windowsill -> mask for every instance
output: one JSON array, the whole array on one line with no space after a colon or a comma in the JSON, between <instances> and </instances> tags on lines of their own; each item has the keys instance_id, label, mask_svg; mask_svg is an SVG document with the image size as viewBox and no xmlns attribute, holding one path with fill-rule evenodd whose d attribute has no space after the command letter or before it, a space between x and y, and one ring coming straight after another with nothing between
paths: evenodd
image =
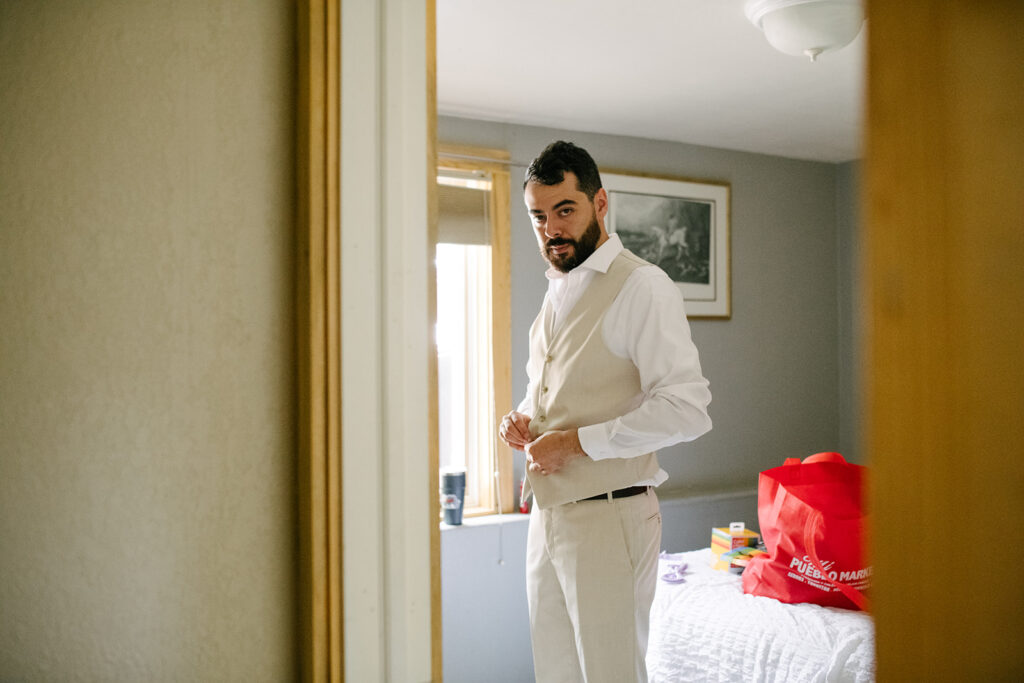
<instances>
[{"instance_id":1,"label":"windowsill","mask_svg":"<svg viewBox=\"0 0 1024 683\"><path fill-rule=\"evenodd\" d=\"M531 515L517 512L510 513L483 515L471 517L464 517L462 525L450 525L440 521L440 528L442 532L456 530L464 527L469 528L483 527L508 524L526 523Z\"/></svg>"}]
</instances>

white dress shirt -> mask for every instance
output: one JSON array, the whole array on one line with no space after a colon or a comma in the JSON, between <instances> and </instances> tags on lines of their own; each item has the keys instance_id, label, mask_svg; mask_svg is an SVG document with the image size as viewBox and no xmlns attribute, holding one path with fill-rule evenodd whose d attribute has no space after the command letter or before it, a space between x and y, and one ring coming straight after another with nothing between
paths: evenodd
<instances>
[{"instance_id":1,"label":"white dress shirt","mask_svg":"<svg viewBox=\"0 0 1024 683\"><path fill-rule=\"evenodd\" d=\"M638 370L641 388L634 410L604 423L579 426L578 432L582 449L593 459L636 457L674 444L693 440L710 430L712 424L706 410L711 398L707 380L703 377L697 350L692 341L681 292L676 284L658 266L640 266L631 273L605 316L602 328L603 341L614 355L631 360ZM618 236L613 233L589 258L566 274L552 267L545 273L549 283L546 295L554 314L553 330L557 330L593 279L596 272L605 272L624 247ZM526 396L517 409L527 415L533 415L532 390L536 378L530 377ZM661 485L668 477L662 469L654 480L637 482L638 485Z\"/></svg>"}]
</instances>

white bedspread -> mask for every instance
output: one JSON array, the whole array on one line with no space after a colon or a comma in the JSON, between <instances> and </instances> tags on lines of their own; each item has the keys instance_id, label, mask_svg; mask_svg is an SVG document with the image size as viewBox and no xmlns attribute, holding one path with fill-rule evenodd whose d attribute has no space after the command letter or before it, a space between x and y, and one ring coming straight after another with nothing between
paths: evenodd
<instances>
[{"instance_id":1,"label":"white bedspread","mask_svg":"<svg viewBox=\"0 0 1024 683\"><path fill-rule=\"evenodd\" d=\"M865 613L808 604L785 604L773 599L743 594L739 575L710 569L711 552L709 548L697 551L661 556L655 601L652 608L647 663L651 683L716 682L769 682L786 683L838 681L860 683L874 681L874 629L871 617ZM673 584L660 579L672 565L682 562L689 564L685 583Z\"/></svg>"}]
</instances>

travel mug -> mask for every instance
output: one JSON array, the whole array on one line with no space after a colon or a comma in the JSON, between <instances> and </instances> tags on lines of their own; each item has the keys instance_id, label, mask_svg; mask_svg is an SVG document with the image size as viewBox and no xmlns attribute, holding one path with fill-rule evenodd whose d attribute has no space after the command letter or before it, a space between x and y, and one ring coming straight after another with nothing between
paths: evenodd
<instances>
[{"instance_id":1,"label":"travel mug","mask_svg":"<svg viewBox=\"0 0 1024 683\"><path fill-rule=\"evenodd\" d=\"M466 473L464 469L446 469L441 472L441 506L443 510L445 523L452 525L461 525L466 481Z\"/></svg>"}]
</instances>

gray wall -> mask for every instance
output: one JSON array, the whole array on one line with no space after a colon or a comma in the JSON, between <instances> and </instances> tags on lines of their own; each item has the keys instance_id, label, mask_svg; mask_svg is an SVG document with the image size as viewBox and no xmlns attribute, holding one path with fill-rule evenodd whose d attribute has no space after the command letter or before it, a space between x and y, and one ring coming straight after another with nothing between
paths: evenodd
<instances>
[{"instance_id":1,"label":"gray wall","mask_svg":"<svg viewBox=\"0 0 1024 683\"><path fill-rule=\"evenodd\" d=\"M285 681L297 673L295 434L295 354L293 337L295 8L286 1L183 0L167 3L97 0L86 2L0 2L0 562L0 681Z\"/></svg>"},{"instance_id":2,"label":"gray wall","mask_svg":"<svg viewBox=\"0 0 1024 683\"><path fill-rule=\"evenodd\" d=\"M544 266L521 198L525 166L548 142L569 138L588 149L603 168L729 182L732 192L732 317L728 320L691 320L691 327L712 392L713 431L693 443L661 451L659 458L671 479L659 489L663 518L663 550L678 551L708 546L711 527L742 520L755 529L757 474L789 457L803 457L822 450L838 450L858 462L857 304L855 296L858 164L833 165L658 141L441 117L438 136L442 142L506 149L512 158L512 331L513 402L519 402L525 389L526 337L545 290ZM506 521L503 527L490 523L442 531L442 564L445 680L454 683L476 680L483 660L496 681L528 681L532 671L523 581L526 520ZM479 603L487 607L479 617L462 606ZM517 481L523 474L523 455L516 454ZM505 565L497 565L499 535Z\"/></svg>"},{"instance_id":3,"label":"gray wall","mask_svg":"<svg viewBox=\"0 0 1024 683\"><path fill-rule=\"evenodd\" d=\"M861 449L861 366L862 356L861 347L863 323L861 303L857 286L861 257L859 234L860 208L860 162L850 162L837 166L837 210L836 219L838 243L838 265L839 346L838 350L840 373L839 393L840 423L839 441L840 451L851 461L867 464Z\"/></svg>"},{"instance_id":4,"label":"gray wall","mask_svg":"<svg viewBox=\"0 0 1024 683\"><path fill-rule=\"evenodd\" d=\"M516 514L466 521L462 527L442 527L441 541L443 652L442 658L445 683L520 683L533 680L533 671L525 583L525 556L528 515Z\"/></svg>"}]
</instances>

